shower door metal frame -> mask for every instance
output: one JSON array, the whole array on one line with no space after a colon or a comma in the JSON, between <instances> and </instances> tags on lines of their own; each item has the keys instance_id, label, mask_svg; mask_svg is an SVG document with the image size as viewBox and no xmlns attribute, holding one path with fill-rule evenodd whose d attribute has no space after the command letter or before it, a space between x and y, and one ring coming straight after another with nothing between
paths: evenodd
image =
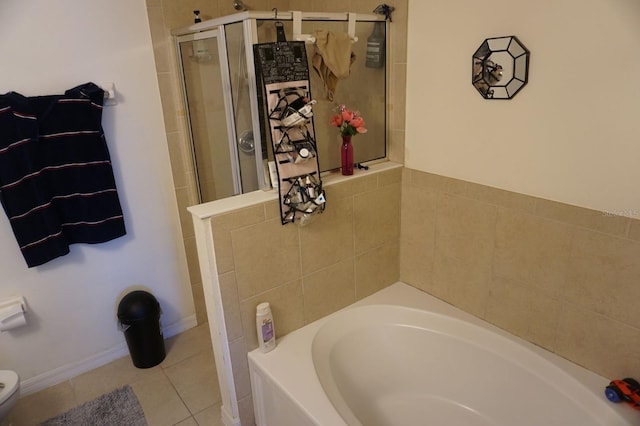
<instances>
[{"instance_id":1,"label":"shower door metal frame","mask_svg":"<svg viewBox=\"0 0 640 426\"><path fill-rule=\"evenodd\" d=\"M265 179L265 172L262 155L263 149L263 143L262 139L259 106L257 95L258 91L253 50L253 45L258 43L258 36L256 19L247 19L243 21L243 27L246 59L251 115L252 113L252 129L254 137L255 149L255 158L257 171L258 187L262 190L268 190L272 189L269 179Z\"/></svg>"},{"instance_id":2,"label":"shower door metal frame","mask_svg":"<svg viewBox=\"0 0 640 426\"><path fill-rule=\"evenodd\" d=\"M202 194L200 186L198 172L193 133L191 123L186 82L184 71L183 60L180 44L184 42L215 38L218 46L218 53L222 84L222 90L227 128L227 140L229 147L229 152L232 174L232 178L234 190L234 195L242 194L242 183L240 171L236 129L230 75L224 26L221 26L217 28L176 37L176 49L179 66L180 77L182 88L183 102L185 106L187 124L191 150L192 160L194 164L194 173L196 180L199 203L202 203Z\"/></svg>"},{"instance_id":3,"label":"shower door metal frame","mask_svg":"<svg viewBox=\"0 0 640 426\"><path fill-rule=\"evenodd\" d=\"M177 39L187 35L202 34L211 31L219 31L224 35L224 29L226 25L242 22L244 33L244 37L251 115L252 113L252 126L255 149L255 157L258 185L261 190L267 191L272 189L264 164L263 151L263 144L259 118L260 112L257 96L257 84L253 54L253 45L258 43L257 20L268 20L293 21L294 15L293 11L280 12L276 10L270 11L246 11L208 20L185 27L175 29L170 33ZM301 12L299 16L302 21L341 21L349 23L352 19L356 22L367 22L386 21L384 16L377 14L358 13L354 14L342 12L337 13L321 12ZM236 140L235 113L232 99L224 99L231 107L225 107L230 118L228 122L232 126L230 141L235 146L231 149L237 153ZM373 164L388 161L389 156L388 135L389 112L385 108L385 157L368 161L367 164ZM385 79L385 92L389 91L389 67L387 65ZM219 48L221 53L225 53L225 62L227 59L226 41L224 46ZM237 178L241 184L239 169ZM229 89L225 95L232 96ZM180 76L184 87L184 76ZM227 81L231 88L230 76ZM386 32L388 37L388 22ZM225 71L229 73L228 65ZM237 159L232 164L237 165ZM390 52L386 51L387 58ZM237 193L242 193L242 189Z\"/></svg>"}]
</instances>

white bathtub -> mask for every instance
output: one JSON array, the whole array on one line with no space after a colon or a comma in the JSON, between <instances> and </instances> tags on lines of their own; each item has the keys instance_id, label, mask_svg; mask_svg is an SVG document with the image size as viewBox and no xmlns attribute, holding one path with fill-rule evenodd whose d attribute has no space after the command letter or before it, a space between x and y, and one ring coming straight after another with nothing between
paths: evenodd
<instances>
[{"instance_id":1,"label":"white bathtub","mask_svg":"<svg viewBox=\"0 0 640 426\"><path fill-rule=\"evenodd\" d=\"M275 350L266 354L255 351L248 354L257 426L421 425L580 426L640 425L640 414L625 404L612 404L605 399L603 391L609 380L599 376L507 333L403 283L397 283L342 310L306 326L280 339Z\"/></svg>"}]
</instances>

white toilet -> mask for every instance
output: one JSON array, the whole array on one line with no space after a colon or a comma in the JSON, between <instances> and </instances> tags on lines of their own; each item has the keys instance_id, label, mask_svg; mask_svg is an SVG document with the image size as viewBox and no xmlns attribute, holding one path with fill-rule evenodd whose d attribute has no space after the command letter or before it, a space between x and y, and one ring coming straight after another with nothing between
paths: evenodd
<instances>
[{"instance_id":1,"label":"white toilet","mask_svg":"<svg viewBox=\"0 0 640 426\"><path fill-rule=\"evenodd\" d=\"M19 393L20 383L18 374L16 372L8 370L0 370L0 426L5 418L6 418L18 399Z\"/></svg>"}]
</instances>

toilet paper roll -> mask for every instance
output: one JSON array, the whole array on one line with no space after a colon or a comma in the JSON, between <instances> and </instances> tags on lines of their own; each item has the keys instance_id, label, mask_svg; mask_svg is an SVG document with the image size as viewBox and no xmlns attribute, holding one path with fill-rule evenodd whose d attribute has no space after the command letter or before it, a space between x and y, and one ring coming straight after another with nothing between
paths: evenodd
<instances>
[{"instance_id":1,"label":"toilet paper roll","mask_svg":"<svg viewBox=\"0 0 640 426\"><path fill-rule=\"evenodd\" d=\"M0 332L10 330L22 326L26 324L26 319L22 304L16 303L0 310Z\"/></svg>"}]
</instances>

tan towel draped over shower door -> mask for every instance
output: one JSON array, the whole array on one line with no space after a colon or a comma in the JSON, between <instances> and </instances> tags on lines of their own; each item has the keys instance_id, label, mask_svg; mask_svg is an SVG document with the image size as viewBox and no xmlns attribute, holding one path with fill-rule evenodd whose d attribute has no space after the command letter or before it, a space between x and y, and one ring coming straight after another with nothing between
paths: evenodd
<instances>
[{"instance_id":1,"label":"tan towel draped over shower door","mask_svg":"<svg viewBox=\"0 0 640 426\"><path fill-rule=\"evenodd\" d=\"M315 47L315 51L312 61L313 68L317 73L322 81L325 88L327 100L333 101L338 81L349 77L351 65L355 60L355 55L352 51L352 42L350 36L346 33L336 33L325 30L317 30L313 34L316 40Z\"/></svg>"}]
</instances>

